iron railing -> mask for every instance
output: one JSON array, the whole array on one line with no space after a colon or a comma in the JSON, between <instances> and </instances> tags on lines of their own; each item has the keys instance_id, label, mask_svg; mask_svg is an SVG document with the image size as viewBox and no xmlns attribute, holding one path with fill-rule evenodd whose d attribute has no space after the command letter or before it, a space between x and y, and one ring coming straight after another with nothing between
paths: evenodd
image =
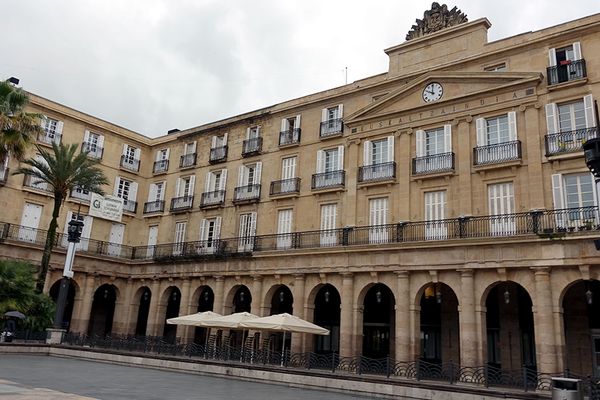
<instances>
[{"instance_id":1,"label":"iron railing","mask_svg":"<svg viewBox=\"0 0 600 400\"><path fill-rule=\"evenodd\" d=\"M546 156L562 154L583 151L582 145L589 139L597 138L597 127L593 127L591 128L586 128L545 135L545 142Z\"/></svg>"},{"instance_id":2,"label":"iron railing","mask_svg":"<svg viewBox=\"0 0 600 400\"><path fill-rule=\"evenodd\" d=\"M343 122L341 118L333 119L325 121L320 123L320 138L325 138L342 134L343 132Z\"/></svg>"},{"instance_id":3,"label":"iron railing","mask_svg":"<svg viewBox=\"0 0 600 400\"><path fill-rule=\"evenodd\" d=\"M46 182L43 182L38 178L28 175L24 175L23 186L26 187L52 194L53 192L52 190Z\"/></svg>"},{"instance_id":4,"label":"iron railing","mask_svg":"<svg viewBox=\"0 0 600 400\"><path fill-rule=\"evenodd\" d=\"M146 214L152 213L163 212L164 211L165 201L163 200L158 200L150 202L145 202L144 204L144 208L143 213Z\"/></svg>"},{"instance_id":5,"label":"iron railing","mask_svg":"<svg viewBox=\"0 0 600 400\"><path fill-rule=\"evenodd\" d=\"M215 163L221 162L226 160L227 158L228 146L226 145L224 146L223 146L212 148L210 150L209 162L214 164Z\"/></svg>"},{"instance_id":6,"label":"iron railing","mask_svg":"<svg viewBox=\"0 0 600 400\"><path fill-rule=\"evenodd\" d=\"M412 161L412 174L414 175L436 173L441 172L454 171L455 167L455 156L453 152L447 152L449 153L444 153L413 158Z\"/></svg>"},{"instance_id":7,"label":"iron railing","mask_svg":"<svg viewBox=\"0 0 600 400\"><path fill-rule=\"evenodd\" d=\"M62 135L59 133L54 133L42 132L44 133L39 133L37 136L37 141L40 143L50 145L53 143L60 144Z\"/></svg>"},{"instance_id":8,"label":"iron railing","mask_svg":"<svg viewBox=\"0 0 600 400\"><path fill-rule=\"evenodd\" d=\"M125 354L167 355L171 357L186 359L193 358L234 365L268 365L293 371L307 370L326 371L333 374L352 374L378 377L382 379L399 378L415 381L430 381L460 386L507 389L547 393L552 389L552 377L568 377L582 379L584 395L591 400L600 400L600 385L597 377L573 375L568 370L554 373L540 373L533 367L524 366L519 369L509 370L487 365L467 366L451 361L433 363L418 359L414 361L397 361L391 357L373 358L364 356L342 357L337 352L325 353L316 353L312 352L294 353L288 350L283 353L276 348L271 338L260 340L260 335L248 337L243 343L235 340L235 335L225 336L223 332L209 336L205 343L182 342L181 338L173 337L119 335L106 336L88 335L77 333L68 333L63 336L62 345L90 349L109 349Z\"/></svg>"},{"instance_id":9,"label":"iron railing","mask_svg":"<svg viewBox=\"0 0 600 400\"><path fill-rule=\"evenodd\" d=\"M169 161L170 160L158 160L160 161L155 161L153 167L153 173L156 174L161 173L165 173L168 171Z\"/></svg>"},{"instance_id":10,"label":"iron railing","mask_svg":"<svg viewBox=\"0 0 600 400\"><path fill-rule=\"evenodd\" d=\"M187 168L192 167L196 165L197 153L192 153L190 154L186 154L181 156L180 159L180 168Z\"/></svg>"},{"instance_id":11,"label":"iron railing","mask_svg":"<svg viewBox=\"0 0 600 400\"><path fill-rule=\"evenodd\" d=\"M483 165L506 162L521 159L521 142L517 140L513 141L507 142L484 146L475 147L473 150L473 159L475 165Z\"/></svg>"},{"instance_id":12,"label":"iron railing","mask_svg":"<svg viewBox=\"0 0 600 400\"><path fill-rule=\"evenodd\" d=\"M121 157L120 166L125 169L136 172L140 171L139 170L140 164L140 160L129 156L123 155Z\"/></svg>"},{"instance_id":13,"label":"iron railing","mask_svg":"<svg viewBox=\"0 0 600 400\"><path fill-rule=\"evenodd\" d=\"M270 196L285 194L295 193L299 193L300 189L300 185L301 179L299 178L290 178L292 179L287 179L276 181L271 182L270 189Z\"/></svg>"},{"instance_id":14,"label":"iron railing","mask_svg":"<svg viewBox=\"0 0 600 400\"><path fill-rule=\"evenodd\" d=\"M193 206L193 202L194 196L189 195L187 196L176 197L171 199L170 210L171 212L175 212L188 210L192 208Z\"/></svg>"},{"instance_id":15,"label":"iron railing","mask_svg":"<svg viewBox=\"0 0 600 400\"><path fill-rule=\"evenodd\" d=\"M559 65L553 66L547 68L547 75L548 85L552 85L556 84L584 78L587 76L585 59L579 60L568 60L562 61Z\"/></svg>"},{"instance_id":16,"label":"iron railing","mask_svg":"<svg viewBox=\"0 0 600 400\"><path fill-rule=\"evenodd\" d=\"M252 184L235 188L233 202L235 203L240 202L244 202L257 201L260 199L261 185L259 184Z\"/></svg>"},{"instance_id":17,"label":"iron railing","mask_svg":"<svg viewBox=\"0 0 600 400\"><path fill-rule=\"evenodd\" d=\"M245 140L243 142L242 156L245 157L255 155L260 153L262 149L263 138L261 137L255 137L257 138L253 138Z\"/></svg>"},{"instance_id":18,"label":"iron railing","mask_svg":"<svg viewBox=\"0 0 600 400\"><path fill-rule=\"evenodd\" d=\"M123 210L124 212L133 213L135 214L137 209L137 202L135 201L130 200L126 199L123 199Z\"/></svg>"},{"instance_id":19,"label":"iron railing","mask_svg":"<svg viewBox=\"0 0 600 400\"><path fill-rule=\"evenodd\" d=\"M279 146L285 146L292 145L300 143L301 135L301 128L292 128L292 129L285 131L280 132L279 139Z\"/></svg>"},{"instance_id":20,"label":"iron railing","mask_svg":"<svg viewBox=\"0 0 600 400\"><path fill-rule=\"evenodd\" d=\"M551 210L534 210L529 212L482 216L466 216L440 220L405 222L385 225L350 227L327 230L306 231L246 237L226 238L218 240L222 249L218 254L230 256L237 255L245 256L252 252L286 249L305 249L344 246L387 245L447 240L461 240L473 238L505 238L536 235L540 238L558 239L574 233L600 235L600 214L597 206L575 208ZM103 254L126 259L152 259L159 248L161 257L178 257L182 254L198 254L197 250L179 251L178 248L197 247L199 242L170 243L153 246L139 246L133 247L84 238L79 245L83 252L90 254ZM6 223L0 223L0 241L12 241L41 246L45 244L47 231ZM56 242L58 247L67 247L66 235L57 232ZM193 197L179 197L186 206L180 209L186 210L191 208Z\"/></svg>"},{"instance_id":21,"label":"iron railing","mask_svg":"<svg viewBox=\"0 0 600 400\"><path fill-rule=\"evenodd\" d=\"M224 190L215 190L217 191L206 192L202 193L201 198L200 208L215 206L223 205L225 201L225 197L226 191Z\"/></svg>"},{"instance_id":22,"label":"iron railing","mask_svg":"<svg viewBox=\"0 0 600 400\"><path fill-rule=\"evenodd\" d=\"M345 183L345 170L338 170L329 172L313 174L311 182L311 189L315 190L340 187L344 187Z\"/></svg>"},{"instance_id":23,"label":"iron railing","mask_svg":"<svg viewBox=\"0 0 600 400\"><path fill-rule=\"evenodd\" d=\"M99 145L87 142L83 142L82 145L82 151L87 152L88 152L88 156L93 158L100 159L103 157L103 147L99 146Z\"/></svg>"},{"instance_id":24,"label":"iron railing","mask_svg":"<svg viewBox=\"0 0 600 400\"><path fill-rule=\"evenodd\" d=\"M365 166L359 167L358 174L358 182L370 182L391 180L396 178L396 162L387 162L385 163L376 164Z\"/></svg>"},{"instance_id":25,"label":"iron railing","mask_svg":"<svg viewBox=\"0 0 600 400\"><path fill-rule=\"evenodd\" d=\"M0 185L2 185L6 184L9 174L9 168L0 168Z\"/></svg>"}]
</instances>

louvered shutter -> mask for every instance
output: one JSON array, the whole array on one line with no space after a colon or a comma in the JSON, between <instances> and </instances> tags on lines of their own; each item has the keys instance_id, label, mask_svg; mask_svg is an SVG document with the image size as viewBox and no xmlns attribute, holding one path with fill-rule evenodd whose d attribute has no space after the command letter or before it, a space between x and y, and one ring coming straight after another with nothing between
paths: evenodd
<instances>
[{"instance_id":1,"label":"louvered shutter","mask_svg":"<svg viewBox=\"0 0 600 400\"><path fill-rule=\"evenodd\" d=\"M256 234L257 214L256 212L252 212L249 214L250 218L250 236L254 237Z\"/></svg>"},{"instance_id":2,"label":"louvered shutter","mask_svg":"<svg viewBox=\"0 0 600 400\"><path fill-rule=\"evenodd\" d=\"M392 162L394 161L395 145L394 146L395 141L395 137L392 135L393 136L388 136L387 141L387 154L388 154L387 158L387 162Z\"/></svg>"},{"instance_id":3,"label":"louvered shutter","mask_svg":"<svg viewBox=\"0 0 600 400\"><path fill-rule=\"evenodd\" d=\"M423 130L417 130L416 133L416 156L417 158L426 156L425 135L425 131Z\"/></svg>"},{"instance_id":4,"label":"louvered shutter","mask_svg":"<svg viewBox=\"0 0 600 400\"><path fill-rule=\"evenodd\" d=\"M252 184L256 185L260 185L261 180L262 162L257 162L255 167L254 180Z\"/></svg>"},{"instance_id":5,"label":"louvered shutter","mask_svg":"<svg viewBox=\"0 0 600 400\"><path fill-rule=\"evenodd\" d=\"M127 154L127 150L129 146L126 144L124 144L123 147L122 151L122 155L126 155Z\"/></svg>"},{"instance_id":6,"label":"louvered shutter","mask_svg":"<svg viewBox=\"0 0 600 400\"><path fill-rule=\"evenodd\" d=\"M215 218L215 222L213 234L213 238L216 240L219 240L220 238L221 225L222 221L222 217L219 216Z\"/></svg>"},{"instance_id":7,"label":"louvered shutter","mask_svg":"<svg viewBox=\"0 0 600 400\"><path fill-rule=\"evenodd\" d=\"M162 185L162 190L160 192L160 196L159 200L164 201L165 197L166 190L167 186L167 182L165 181L161 183Z\"/></svg>"},{"instance_id":8,"label":"louvered shutter","mask_svg":"<svg viewBox=\"0 0 600 400\"><path fill-rule=\"evenodd\" d=\"M586 126L587 128L591 128L596 127L595 113L593 97L591 94L583 97L584 103L585 114Z\"/></svg>"},{"instance_id":9,"label":"louvered shutter","mask_svg":"<svg viewBox=\"0 0 600 400\"><path fill-rule=\"evenodd\" d=\"M251 129L250 127L247 127L246 135L246 139L247 141L250 137L250 133Z\"/></svg>"},{"instance_id":10,"label":"louvered shutter","mask_svg":"<svg viewBox=\"0 0 600 400\"><path fill-rule=\"evenodd\" d=\"M281 122L281 132L285 132L289 130L289 121L285 118L283 118Z\"/></svg>"},{"instance_id":11,"label":"louvered shutter","mask_svg":"<svg viewBox=\"0 0 600 400\"><path fill-rule=\"evenodd\" d=\"M153 202L157 200L157 185L153 183L151 184L150 184L148 196L148 202Z\"/></svg>"},{"instance_id":12,"label":"louvered shutter","mask_svg":"<svg viewBox=\"0 0 600 400\"><path fill-rule=\"evenodd\" d=\"M217 136L213 136L211 142L211 149L213 149L217 147Z\"/></svg>"},{"instance_id":13,"label":"louvered shutter","mask_svg":"<svg viewBox=\"0 0 600 400\"><path fill-rule=\"evenodd\" d=\"M213 186L214 177L214 173L212 172L208 172L206 175L205 185L204 192L207 193L213 191L214 185Z\"/></svg>"},{"instance_id":14,"label":"louvered shutter","mask_svg":"<svg viewBox=\"0 0 600 400\"><path fill-rule=\"evenodd\" d=\"M63 128L64 126L64 122L62 121L57 121L57 124L55 132L56 134L54 138L54 142L59 143L60 141L60 135L62 135Z\"/></svg>"},{"instance_id":15,"label":"louvered shutter","mask_svg":"<svg viewBox=\"0 0 600 400\"><path fill-rule=\"evenodd\" d=\"M207 228L208 222L205 218L201 220L200 229L199 241L206 241L207 239L207 232L208 234Z\"/></svg>"},{"instance_id":16,"label":"louvered shutter","mask_svg":"<svg viewBox=\"0 0 600 400\"><path fill-rule=\"evenodd\" d=\"M321 123L322 122L326 122L327 120L327 108L323 108L322 111Z\"/></svg>"},{"instance_id":17,"label":"louvered shutter","mask_svg":"<svg viewBox=\"0 0 600 400\"><path fill-rule=\"evenodd\" d=\"M138 183L133 181L130 184L129 195L128 200L131 201L136 202L137 195Z\"/></svg>"},{"instance_id":18,"label":"louvered shutter","mask_svg":"<svg viewBox=\"0 0 600 400\"><path fill-rule=\"evenodd\" d=\"M104 147L104 141L105 137L103 135L99 135L98 138L98 147L101 149L105 148Z\"/></svg>"},{"instance_id":19,"label":"louvered shutter","mask_svg":"<svg viewBox=\"0 0 600 400\"><path fill-rule=\"evenodd\" d=\"M141 158L141 150L140 148L136 148L135 147L134 154L135 159L139 161Z\"/></svg>"},{"instance_id":20,"label":"louvered shutter","mask_svg":"<svg viewBox=\"0 0 600 400\"><path fill-rule=\"evenodd\" d=\"M477 142L477 147L487 146L487 136L485 119L483 118L476 119Z\"/></svg>"},{"instance_id":21,"label":"louvered shutter","mask_svg":"<svg viewBox=\"0 0 600 400\"><path fill-rule=\"evenodd\" d=\"M155 156L155 161L157 162L162 160L161 155L162 151L161 150L157 150Z\"/></svg>"},{"instance_id":22,"label":"louvered shutter","mask_svg":"<svg viewBox=\"0 0 600 400\"><path fill-rule=\"evenodd\" d=\"M565 208L564 202L563 189L562 185L563 181L561 174L552 174L552 188L554 208L556 210L561 210ZM562 212L555 212L555 215L557 227L564 227L565 223L564 216L566 215Z\"/></svg>"},{"instance_id":23,"label":"louvered shutter","mask_svg":"<svg viewBox=\"0 0 600 400\"><path fill-rule=\"evenodd\" d=\"M227 169L223 169L221 172L221 178L219 184L219 188L215 190L226 190L227 173Z\"/></svg>"},{"instance_id":24,"label":"louvered shutter","mask_svg":"<svg viewBox=\"0 0 600 400\"><path fill-rule=\"evenodd\" d=\"M558 111L556 103L550 103L545 106L546 115L547 131L548 135L549 134L559 133L558 120Z\"/></svg>"},{"instance_id":25,"label":"louvered shutter","mask_svg":"<svg viewBox=\"0 0 600 400\"><path fill-rule=\"evenodd\" d=\"M324 172L325 164L325 152L322 150L318 150L317 153L317 159L316 172L317 174L322 173Z\"/></svg>"},{"instance_id":26,"label":"louvered shutter","mask_svg":"<svg viewBox=\"0 0 600 400\"><path fill-rule=\"evenodd\" d=\"M189 194L187 195L192 196L194 195L195 179L195 175L191 175L190 177Z\"/></svg>"},{"instance_id":27,"label":"louvered shutter","mask_svg":"<svg viewBox=\"0 0 600 400\"><path fill-rule=\"evenodd\" d=\"M451 128L452 128L450 124L445 124L444 127L444 153L448 153L452 152L452 136L451 132L452 132Z\"/></svg>"},{"instance_id":28,"label":"louvered shutter","mask_svg":"<svg viewBox=\"0 0 600 400\"><path fill-rule=\"evenodd\" d=\"M170 150L170 148L168 148L167 147L165 156L166 158L164 159L169 160Z\"/></svg>"},{"instance_id":29,"label":"louvered shutter","mask_svg":"<svg viewBox=\"0 0 600 400\"><path fill-rule=\"evenodd\" d=\"M516 112L513 111L508 113L508 119L509 137L509 141L516 141L517 139L517 129Z\"/></svg>"},{"instance_id":30,"label":"louvered shutter","mask_svg":"<svg viewBox=\"0 0 600 400\"><path fill-rule=\"evenodd\" d=\"M364 142L363 147L363 162L364 166L370 166L372 163L372 142L368 140Z\"/></svg>"},{"instance_id":31,"label":"louvered shutter","mask_svg":"<svg viewBox=\"0 0 600 400\"><path fill-rule=\"evenodd\" d=\"M84 135L84 143L89 143L90 130L89 132L89 130L85 130Z\"/></svg>"},{"instance_id":32,"label":"louvered shutter","mask_svg":"<svg viewBox=\"0 0 600 400\"><path fill-rule=\"evenodd\" d=\"M296 116L295 119L294 127L295 129L299 129L301 125L300 126L301 122L301 116L300 114Z\"/></svg>"},{"instance_id":33,"label":"louvered shutter","mask_svg":"<svg viewBox=\"0 0 600 400\"><path fill-rule=\"evenodd\" d=\"M176 186L175 197L180 197L182 196L181 192L181 188L182 178L178 178L176 182Z\"/></svg>"},{"instance_id":34,"label":"louvered shutter","mask_svg":"<svg viewBox=\"0 0 600 400\"><path fill-rule=\"evenodd\" d=\"M339 104L338 107L338 118L343 118L343 104Z\"/></svg>"},{"instance_id":35,"label":"louvered shutter","mask_svg":"<svg viewBox=\"0 0 600 400\"><path fill-rule=\"evenodd\" d=\"M227 144L228 137L228 133L226 132L223 136L223 146L226 146Z\"/></svg>"},{"instance_id":36,"label":"louvered shutter","mask_svg":"<svg viewBox=\"0 0 600 400\"><path fill-rule=\"evenodd\" d=\"M574 60L571 61L581 60L582 58L581 46L580 42L574 42L573 45L573 54Z\"/></svg>"},{"instance_id":37,"label":"louvered shutter","mask_svg":"<svg viewBox=\"0 0 600 400\"><path fill-rule=\"evenodd\" d=\"M556 55L556 51L555 48L550 48L548 53L549 61L549 66L552 67L557 65Z\"/></svg>"},{"instance_id":38,"label":"louvered shutter","mask_svg":"<svg viewBox=\"0 0 600 400\"><path fill-rule=\"evenodd\" d=\"M338 147L338 169L339 171L344 170L344 147L345 146L341 145L339 146Z\"/></svg>"},{"instance_id":39,"label":"louvered shutter","mask_svg":"<svg viewBox=\"0 0 600 400\"><path fill-rule=\"evenodd\" d=\"M244 186L245 176L244 178L245 172L245 167L244 165L240 165L238 168L238 172L237 187L241 187Z\"/></svg>"},{"instance_id":40,"label":"louvered shutter","mask_svg":"<svg viewBox=\"0 0 600 400\"><path fill-rule=\"evenodd\" d=\"M115 183L113 193L113 195L118 197L118 194L119 186L121 178L118 175L115 179Z\"/></svg>"}]
</instances>

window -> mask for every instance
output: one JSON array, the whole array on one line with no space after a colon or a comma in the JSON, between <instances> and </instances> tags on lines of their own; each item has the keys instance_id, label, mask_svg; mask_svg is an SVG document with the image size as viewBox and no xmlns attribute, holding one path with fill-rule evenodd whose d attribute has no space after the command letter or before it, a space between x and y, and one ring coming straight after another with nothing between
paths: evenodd
<instances>
[{"instance_id":1,"label":"window","mask_svg":"<svg viewBox=\"0 0 600 400\"><path fill-rule=\"evenodd\" d=\"M488 194L490 221L490 233L493 235L507 235L516 233L515 218L513 214L514 212L514 191L512 182L488 185Z\"/></svg>"},{"instance_id":2,"label":"window","mask_svg":"<svg viewBox=\"0 0 600 400\"><path fill-rule=\"evenodd\" d=\"M193 176L182 177L178 179L176 189L176 197L189 197L193 196L195 179L195 176L191 175Z\"/></svg>"},{"instance_id":3,"label":"window","mask_svg":"<svg viewBox=\"0 0 600 400\"><path fill-rule=\"evenodd\" d=\"M200 230L200 242L196 250L200 254L213 254L217 252L219 247L220 232L222 217L214 217L216 218L203 219L201 223Z\"/></svg>"},{"instance_id":4,"label":"window","mask_svg":"<svg viewBox=\"0 0 600 400\"><path fill-rule=\"evenodd\" d=\"M144 213L160 212L164 211L164 201L166 182L158 182L150 184L147 203L144 206Z\"/></svg>"},{"instance_id":5,"label":"window","mask_svg":"<svg viewBox=\"0 0 600 400\"><path fill-rule=\"evenodd\" d=\"M277 231L278 235L277 240L277 249L287 249L292 247L292 235L293 209L286 209L284 210L278 210L278 222Z\"/></svg>"},{"instance_id":6,"label":"window","mask_svg":"<svg viewBox=\"0 0 600 400\"><path fill-rule=\"evenodd\" d=\"M170 151L169 147L164 149L161 149L156 152L154 165L153 168L153 173L163 173L168 171L169 161L169 155Z\"/></svg>"},{"instance_id":7,"label":"window","mask_svg":"<svg viewBox=\"0 0 600 400\"><path fill-rule=\"evenodd\" d=\"M546 112L547 131L546 142L546 151L547 155L581 151L583 142L597 136L593 95L585 95L582 100L561 104L550 103L545 106Z\"/></svg>"},{"instance_id":8,"label":"window","mask_svg":"<svg viewBox=\"0 0 600 400\"><path fill-rule=\"evenodd\" d=\"M414 162L413 170L415 174L424 173L429 173L453 170L452 141L452 131L450 123L441 127L427 130L416 130L416 158Z\"/></svg>"},{"instance_id":9,"label":"window","mask_svg":"<svg viewBox=\"0 0 600 400\"><path fill-rule=\"evenodd\" d=\"M72 191L71 193L71 197L83 200L87 200L89 201L91 196L89 190L85 189L80 186L76 186Z\"/></svg>"},{"instance_id":10,"label":"window","mask_svg":"<svg viewBox=\"0 0 600 400\"><path fill-rule=\"evenodd\" d=\"M343 128L341 119L343 115L343 105L342 104L335 106L322 109L321 128L320 133L321 137L324 137L339 133L341 133Z\"/></svg>"},{"instance_id":11,"label":"window","mask_svg":"<svg viewBox=\"0 0 600 400\"><path fill-rule=\"evenodd\" d=\"M211 142L211 149L221 148L222 147L227 145L227 143L228 133L225 133L221 135L216 135L212 137Z\"/></svg>"},{"instance_id":12,"label":"window","mask_svg":"<svg viewBox=\"0 0 600 400\"><path fill-rule=\"evenodd\" d=\"M255 126L247 128L247 132L246 139L243 143L242 156L247 156L259 153L262 148L262 138L260 135L260 126Z\"/></svg>"},{"instance_id":13,"label":"window","mask_svg":"<svg viewBox=\"0 0 600 400\"><path fill-rule=\"evenodd\" d=\"M287 118L282 119L279 141L279 146L285 145L296 144L300 142L300 127L301 115L296 115L298 116Z\"/></svg>"},{"instance_id":14,"label":"window","mask_svg":"<svg viewBox=\"0 0 600 400\"><path fill-rule=\"evenodd\" d=\"M506 114L494 117L484 118L479 118L476 120L477 140L477 147L475 153L476 159L475 164L487 164L511 160L515 160L520 158L520 142L517 141L517 133L516 112L510 112Z\"/></svg>"},{"instance_id":15,"label":"window","mask_svg":"<svg viewBox=\"0 0 600 400\"><path fill-rule=\"evenodd\" d=\"M558 116L559 128L561 132L573 131L586 128L586 119L583 101L577 101L577 102L566 104L558 104Z\"/></svg>"},{"instance_id":16,"label":"window","mask_svg":"<svg viewBox=\"0 0 600 400\"><path fill-rule=\"evenodd\" d=\"M259 137L260 135L260 126L255 126L247 128L247 139L255 139Z\"/></svg>"},{"instance_id":17,"label":"window","mask_svg":"<svg viewBox=\"0 0 600 400\"><path fill-rule=\"evenodd\" d=\"M239 243L238 247L239 251L244 252L250 252L254 250L254 239L256 232L256 212L252 212L240 215L239 234Z\"/></svg>"},{"instance_id":18,"label":"window","mask_svg":"<svg viewBox=\"0 0 600 400\"><path fill-rule=\"evenodd\" d=\"M369 200L369 243L385 243L388 239L388 231L386 226L387 222L388 206L388 198L377 198Z\"/></svg>"},{"instance_id":19,"label":"window","mask_svg":"<svg viewBox=\"0 0 600 400\"><path fill-rule=\"evenodd\" d=\"M225 169L221 170L211 171L207 173L205 192L224 191L226 186L227 171L228 170Z\"/></svg>"},{"instance_id":20,"label":"window","mask_svg":"<svg viewBox=\"0 0 600 400\"><path fill-rule=\"evenodd\" d=\"M60 143L63 126L63 122L58 120L46 117L42 121L42 125L44 132L44 136L40 136L39 139L41 142L49 144L54 143Z\"/></svg>"},{"instance_id":21,"label":"window","mask_svg":"<svg viewBox=\"0 0 600 400\"><path fill-rule=\"evenodd\" d=\"M88 156L91 157L101 159L103 154L103 150L104 136L97 133L92 132L86 129L84 136L83 150L88 152Z\"/></svg>"},{"instance_id":22,"label":"window","mask_svg":"<svg viewBox=\"0 0 600 400\"><path fill-rule=\"evenodd\" d=\"M371 150L371 158L372 164L378 164L385 163L390 161L390 157L391 155L388 149L388 138L379 140L372 141Z\"/></svg>"},{"instance_id":23,"label":"window","mask_svg":"<svg viewBox=\"0 0 600 400\"><path fill-rule=\"evenodd\" d=\"M337 204L327 204L321 206L320 241L321 246L335 246L337 243L336 221L337 213Z\"/></svg>"},{"instance_id":24,"label":"window","mask_svg":"<svg viewBox=\"0 0 600 400\"><path fill-rule=\"evenodd\" d=\"M599 222L597 213L593 207L598 204L597 197L597 187L591 173L585 172L586 173L563 174L565 175L557 174L552 175L553 198L555 210L564 210L562 211L556 211L556 221L558 227L578 227L584 225L596 226Z\"/></svg>"},{"instance_id":25,"label":"window","mask_svg":"<svg viewBox=\"0 0 600 400\"><path fill-rule=\"evenodd\" d=\"M498 116L500 117L489 118L485 120L486 128L486 137L488 145L492 145L500 143L508 142L509 140L508 115Z\"/></svg>"},{"instance_id":26,"label":"window","mask_svg":"<svg viewBox=\"0 0 600 400\"><path fill-rule=\"evenodd\" d=\"M425 212L424 214L426 223L425 228L425 240L438 240L447 238L447 226L443 220L445 219L446 197L446 190L440 191L426 192L424 195L424 206Z\"/></svg>"},{"instance_id":27,"label":"window","mask_svg":"<svg viewBox=\"0 0 600 400\"><path fill-rule=\"evenodd\" d=\"M290 157L282 159L282 163L281 178L283 180L292 179L296 177L296 167L297 157L293 156L295 157Z\"/></svg>"},{"instance_id":28,"label":"window","mask_svg":"<svg viewBox=\"0 0 600 400\"><path fill-rule=\"evenodd\" d=\"M493 65L484 68L484 71L489 72L502 72L507 71L506 63L501 63Z\"/></svg>"},{"instance_id":29,"label":"window","mask_svg":"<svg viewBox=\"0 0 600 400\"><path fill-rule=\"evenodd\" d=\"M180 255L183 253L184 247L186 230L187 222L176 222L175 227L173 250L173 255Z\"/></svg>"},{"instance_id":30,"label":"window","mask_svg":"<svg viewBox=\"0 0 600 400\"><path fill-rule=\"evenodd\" d=\"M124 179L120 177L116 178L115 186L114 195L119 198L123 199L123 211L136 212L136 199L138 184L135 182Z\"/></svg>"},{"instance_id":31,"label":"window","mask_svg":"<svg viewBox=\"0 0 600 400\"><path fill-rule=\"evenodd\" d=\"M139 165L141 153L140 149L124 143L123 147L123 151L121 159L121 166L131 171L139 171Z\"/></svg>"},{"instance_id":32,"label":"window","mask_svg":"<svg viewBox=\"0 0 600 400\"><path fill-rule=\"evenodd\" d=\"M324 151L324 168L323 172L332 172L338 170L339 166L339 150L337 149L330 149Z\"/></svg>"},{"instance_id":33,"label":"window","mask_svg":"<svg viewBox=\"0 0 600 400\"><path fill-rule=\"evenodd\" d=\"M576 42L560 48L553 48L549 49L549 67L547 71L549 85L565 82L572 80L584 78L586 75L585 63L582 57L581 47L580 42Z\"/></svg>"},{"instance_id":34,"label":"window","mask_svg":"<svg viewBox=\"0 0 600 400\"><path fill-rule=\"evenodd\" d=\"M344 146L339 146L334 148L323 150L319 150L317 153L317 158L316 175L313 176L313 189L325 188L327 187L344 185L344 172L343 168L344 162Z\"/></svg>"},{"instance_id":35,"label":"window","mask_svg":"<svg viewBox=\"0 0 600 400\"><path fill-rule=\"evenodd\" d=\"M262 162L257 162L257 163L242 165L239 167L238 176L238 187L257 185L260 185L262 165Z\"/></svg>"}]
</instances>

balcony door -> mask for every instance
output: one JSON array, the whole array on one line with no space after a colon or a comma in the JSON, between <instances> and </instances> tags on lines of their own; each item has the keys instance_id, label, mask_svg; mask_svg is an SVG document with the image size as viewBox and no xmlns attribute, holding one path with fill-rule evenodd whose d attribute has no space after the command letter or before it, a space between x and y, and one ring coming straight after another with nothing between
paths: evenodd
<instances>
[{"instance_id":1,"label":"balcony door","mask_svg":"<svg viewBox=\"0 0 600 400\"><path fill-rule=\"evenodd\" d=\"M433 192L426 192L424 197L425 203L425 240L439 240L447 238L447 226L443 220L445 219L446 195L446 191L437 191Z\"/></svg>"},{"instance_id":2,"label":"balcony door","mask_svg":"<svg viewBox=\"0 0 600 400\"><path fill-rule=\"evenodd\" d=\"M292 229L293 209L287 209L278 211L277 249L287 249L292 247Z\"/></svg>"},{"instance_id":3,"label":"balcony door","mask_svg":"<svg viewBox=\"0 0 600 400\"><path fill-rule=\"evenodd\" d=\"M320 243L321 246L335 246L337 243L336 225L337 209L337 204L327 204L321 206Z\"/></svg>"},{"instance_id":4,"label":"balcony door","mask_svg":"<svg viewBox=\"0 0 600 400\"><path fill-rule=\"evenodd\" d=\"M369 200L370 215L369 224L370 225L369 232L369 243L386 243L388 240L387 220L388 208L388 198L378 198Z\"/></svg>"},{"instance_id":5,"label":"balcony door","mask_svg":"<svg viewBox=\"0 0 600 400\"><path fill-rule=\"evenodd\" d=\"M516 226L514 214L514 190L512 181L506 183L492 184L488 186L489 211L490 215L490 233L493 235L498 235L500 236L514 234L516 231Z\"/></svg>"}]
</instances>

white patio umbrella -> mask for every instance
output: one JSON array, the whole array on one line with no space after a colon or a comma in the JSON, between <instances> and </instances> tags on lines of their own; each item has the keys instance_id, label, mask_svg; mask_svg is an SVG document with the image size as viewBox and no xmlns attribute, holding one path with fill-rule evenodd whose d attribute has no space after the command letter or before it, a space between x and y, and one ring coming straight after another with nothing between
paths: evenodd
<instances>
[{"instance_id":1,"label":"white patio umbrella","mask_svg":"<svg viewBox=\"0 0 600 400\"><path fill-rule=\"evenodd\" d=\"M217 317L209 321L206 321L204 326L215 328L243 329L242 323L255 319L260 318L253 314L246 312L240 312L233 314ZM240 354L240 362L242 359L242 351ZM242 338L243 340L245 335L243 331Z\"/></svg>"},{"instance_id":2,"label":"white patio umbrella","mask_svg":"<svg viewBox=\"0 0 600 400\"><path fill-rule=\"evenodd\" d=\"M203 327L207 328L205 347L205 352L208 353L208 344L210 333L210 327L206 326L205 323L214 319L222 315L211 311L206 311L204 312L200 312L193 314L171 318L166 320L168 324L184 325L188 326Z\"/></svg>"},{"instance_id":3,"label":"white patio umbrella","mask_svg":"<svg viewBox=\"0 0 600 400\"><path fill-rule=\"evenodd\" d=\"M319 326L287 313L283 313L266 317L258 318L241 323L241 326L250 329L277 331L283 332L283 346L281 358L281 367L284 363L285 345L285 340L286 332L307 333L322 335L330 335L330 331Z\"/></svg>"}]
</instances>

